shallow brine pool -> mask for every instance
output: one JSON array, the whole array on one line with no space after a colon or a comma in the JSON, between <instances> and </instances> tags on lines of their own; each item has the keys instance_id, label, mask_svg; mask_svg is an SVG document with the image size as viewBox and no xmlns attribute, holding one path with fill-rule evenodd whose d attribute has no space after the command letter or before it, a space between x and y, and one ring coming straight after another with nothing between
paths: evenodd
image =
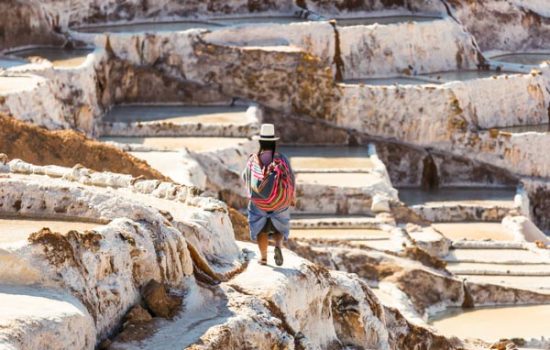
<instances>
[{"instance_id":1,"label":"shallow brine pool","mask_svg":"<svg viewBox=\"0 0 550 350\"><path fill-rule=\"evenodd\" d=\"M503 338L523 338L527 340L534 338L546 337L550 336L550 305L537 305L533 306L501 307L478 308L470 311L457 308L449 309L436 316L428 322L446 336L456 336L460 338L475 338L484 340L488 342L493 342Z\"/></svg>"},{"instance_id":2,"label":"shallow brine pool","mask_svg":"<svg viewBox=\"0 0 550 350\"><path fill-rule=\"evenodd\" d=\"M154 22L132 23L124 23L108 25L92 26L88 27L76 28L74 30L85 33L128 33L151 32L170 32L183 31L193 29L213 29L221 27L220 24L201 21L176 21L174 22Z\"/></svg>"},{"instance_id":3,"label":"shallow brine pool","mask_svg":"<svg viewBox=\"0 0 550 350\"><path fill-rule=\"evenodd\" d=\"M337 25L343 27L363 25L381 24L383 25L400 23L413 22L424 22L436 20L441 19L440 17L430 16L399 15L394 16L389 16L369 17L347 18L336 18Z\"/></svg>"},{"instance_id":4,"label":"shallow brine pool","mask_svg":"<svg viewBox=\"0 0 550 350\"><path fill-rule=\"evenodd\" d=\"M39 48L32 48L13 52L13 55L26 59L33 57L41 57L46 59L51 62L55 67L73 67L81 65L86 59L87 55L94 51L91 49L69 49L50 47Z\"/></svg>"},{"instance_id":5,"label":"shallow brine pool","mask_svg":"<svg viewBox=\"0 0 550 350\"><path fill-rule=\"evenodd\" d=\"M527 65L539 65L546 61L550 61L550 53L514 53L512 54L508 54L492 57L491 59L496 61L508 63Z\"/></svg>"}]
</instances>

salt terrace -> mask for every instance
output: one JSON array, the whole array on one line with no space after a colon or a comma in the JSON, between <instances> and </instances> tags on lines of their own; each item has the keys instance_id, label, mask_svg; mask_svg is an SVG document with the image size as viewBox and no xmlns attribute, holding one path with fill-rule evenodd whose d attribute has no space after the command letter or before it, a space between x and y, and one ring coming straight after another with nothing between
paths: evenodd
<instances>
[{"instance_id":1,"label":"salt terrace","mask_svg":"<svg viewBox=\"0 0 550 350\"><path fill-rule=\"evenodd\" d=\"M436 349L550 349L550 156L550 5L543 0L339 1L172 1L144 2L4 0L0 8L0 349ZM247 195L240 176L248 158L259 147L253 139L263 123L273 123L281 137L279 150L288 156L296 177L297 203L292 210L291 231L282 267L258 265L257 247L249 241L246 214Z\"/></svg>"}]
</instances>

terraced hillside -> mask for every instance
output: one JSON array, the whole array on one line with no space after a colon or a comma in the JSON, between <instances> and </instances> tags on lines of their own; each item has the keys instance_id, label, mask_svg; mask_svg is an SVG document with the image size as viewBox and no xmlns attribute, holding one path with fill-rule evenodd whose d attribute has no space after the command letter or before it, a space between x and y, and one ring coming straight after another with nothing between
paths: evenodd
<instances>
[{"instance_id":1,"label":"terraced hillside","mask_svg":"<svg viewBox=\"0 0 550 350\"><path fill-rule=\"evenodd\" d=\"M549 333L541 325L550 323L550 156L550 64L550 5L543 0L269 1L154 1L7 0L0 3L0 259L0 349L471 349L550 349ZM287 155L295 172L298 200L292 210L291 233L282 267L258 265L257 247L248 241L246 215L247 196L240 175L249 155L258 149L252 138L265 122L274 123L282 138L278 149Z\"/></svg>"}]
</instances>

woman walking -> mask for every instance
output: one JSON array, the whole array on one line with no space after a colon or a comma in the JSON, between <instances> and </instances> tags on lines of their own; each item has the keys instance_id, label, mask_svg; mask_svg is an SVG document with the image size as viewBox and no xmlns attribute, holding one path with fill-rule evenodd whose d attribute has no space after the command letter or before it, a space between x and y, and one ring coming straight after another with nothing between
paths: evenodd
<instances>
[{"instance_id":1,"label":"woman walking","mask_svg":"<svg viewBox=\"0 0 550 350\"><path fill-rule=\"evenodd\" d=\"M257 241L261 256L260 264L267 265L267 253L270 237L275 241L274 256L275 263L279 266L283 265L282 245L283 239L287 240L289 235L290 219L289 207L295 204L295 178L287 157L276 151L276 142L280 138L275 136L274 124L262 124L260 135L253 138L259 141L259 151L249 157L247 164L242 176L246 185L249 200L248 211L248 219L250 230L250 236L253 241Z\"/></svg>"}]
</instances>

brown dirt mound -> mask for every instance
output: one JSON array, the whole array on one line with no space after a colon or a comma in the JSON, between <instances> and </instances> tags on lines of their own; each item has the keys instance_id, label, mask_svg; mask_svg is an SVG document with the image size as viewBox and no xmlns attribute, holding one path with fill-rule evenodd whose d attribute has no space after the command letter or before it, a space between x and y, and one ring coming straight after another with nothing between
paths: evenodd
<instances>
[{"instance_id":1,"label":"brown dirt mound","mask_svg":"<svg viewBox=\"0 0 550 350\"><path fill-rule=\"evenodd\" d=\"M127 153L116 148L88 138L84 134L71 130L52 131L0 114L0 153L5 153L11 159L17 158L36 165L56 165L68 167L72 167L79 164L96 171L107 171L117 173L129 174L135 177L142 176L148 179L156 179L166 181L170 180L145 162L134 157Z\"/></svg>"}]
</instances>

